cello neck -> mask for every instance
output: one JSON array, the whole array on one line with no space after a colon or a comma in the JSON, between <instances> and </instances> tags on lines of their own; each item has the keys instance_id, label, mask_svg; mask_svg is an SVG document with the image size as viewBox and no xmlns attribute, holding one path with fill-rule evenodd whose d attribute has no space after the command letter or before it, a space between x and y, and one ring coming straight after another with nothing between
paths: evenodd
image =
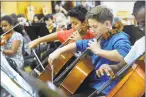
<instances>
[{"instance_id":1,"label":"cello neck","mask_svg":"<svg viewBox=\"0 0 146 97\"><path fill-rule=\"evenodd\" d=\"M68 39L57 48L60 48L67 44L72 40L70 39Z\"/></svg>"}]
</instances>

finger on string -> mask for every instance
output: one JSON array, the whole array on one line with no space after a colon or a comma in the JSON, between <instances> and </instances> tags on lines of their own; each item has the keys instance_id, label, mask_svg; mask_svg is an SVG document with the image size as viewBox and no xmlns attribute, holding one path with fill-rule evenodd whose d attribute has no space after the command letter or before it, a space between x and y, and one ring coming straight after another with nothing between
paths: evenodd
<instances>
[{"instance_id":1,"label":"finger on string","mask_svg":"<svg viewBox=\"0 0 146 97\"><path fill-rule=\"evenodd\" d=\"M111 78L115 78L115 75L113 71L112 70L112 69L109 70L110 76Z\"/></svg>"},{"instance_id":2,"label":"finger on string","mask_svg":"<svg viewBox=\"0 0 146 97\"><path fill-rule=\"evenodd\" d=\"M101 74L102 77L104 74L103 69L99 69L99 70Z\"/></svg>"},{"instance_id":3,"label":"finger on string","mask_svg":"<svg viewBox=\"0 0 146 97\"><path fill-rule=\"evenodd\" d=\"M107 75L107 76L111 76L108 70L109 69L104 69L104 70Z\"/></svg>"},{"instance_id":4,"label":"finger on string","mask_svg":"<svg viewBox=\"0 0 146 97\"><path fill-rule=\"evenodd\" d=\"M51 59L49 57L49 63L51 63Z\"/></svg>"},{"instance_id":5,"label":"finger on string","mask_svg":"<svg viewBox=\"0 0 146 97\"><path fill-rule=\"evenodd\" d=\"M100 74L99 70L96 70L96 74L100 79Z\"/></svg>"}]
</instances>

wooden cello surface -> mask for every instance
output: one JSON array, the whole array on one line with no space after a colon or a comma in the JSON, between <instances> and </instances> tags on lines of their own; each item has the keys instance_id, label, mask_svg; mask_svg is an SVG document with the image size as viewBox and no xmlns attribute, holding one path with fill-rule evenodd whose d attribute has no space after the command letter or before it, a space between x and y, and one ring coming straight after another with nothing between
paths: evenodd
<instances>
[{"instance_id":1,"label":"wooden cello surface","mask_svg":"<svg viewBox=\"0 0 146 97\"><path fill-rule=\"evenodd\" d=\"M60 56L60 57L56 59L53 63L54 69L54 78L58 76L56 75L60 75L58 74L60 73L64 70L62 69L67 67L68 66L65 66L73 62L74 58L75 60L74 54L70 53L66 53L61 55ZM77 31L81 34L84 32L87 32L88 26L88 25L87 21L84 21L83 24ZM72 39L68 39L57 48L61 48L62 47L72 41L70 40ZM42 73L40 78L42 81L42 79L45 73L46 74L50 74L51 71L49 70L50 71L46 70L48 71L44 71L44 73Z\"/></svg>"},{"instance_id":2,"label":"wooden cello surface","mask_svg":"<svg viewBox=\"0 0 146 97\"><path fill-rule=\"evenodd\" d=\"M60 85L59 88L63 89L64 92L68 95L74 94L83 82L88 76L92 71L94 68L92 64L88 59L84 58L85 59L80 60L74 67L67 76L64 80Z\"/></svg>"},{"instance_id":3,"label":"wooden cello surface","mask_svg":"<svg viewBox=\"0 0 146 97\"><path fill-rule=\"evenodd\" d=\"M73 56L73 54L71 53L65 53L63 54L58 58L54 61L53 66L54 64L54 75L56 76L59 72L66 64Z\"/></svg>"},{"instance_id":4,"label":"wooden cello surface","mask_svg":"<svg viewBox=\"0 0 146 97\"><path fill-rule=\"evenodd\" d=\"M140 65L135 64L128 72L120 81L110 92L107 96L108 97L141 97L144 93L145 89L144 74L143 68L142 70L140 66Z\"/></svg>"},{"instance_id":5,"label":"wooden cello surface","mask_svg":"<svg viewBox=\"0 0 146 97\"><path fill-rule=\"evenodd\" d=\"M69 95L74 94L81 85L83 82L93 70L94 68L91 62L86 57L85 59L84 53L85 55L88 51L88 49L87 49L81 54L82 55L78 57L77 60L74 61L74 64L70 64L74 66L70 72L66 77L62 83L61 82L60 88L64 90L68 96ZM103 37L103 39L107 39L111 36L119 32L123 29L123 24L121 22L117 22L115 25L115 29L111 30L109 34L108 32L100 36L97 40L98 41L102 39ZM77 65L76 62L76 61L78 61ZM76 64L75 66L73 65Z\"/></svg>"},{"instance_id":6,"label":"wooden cello surface","mask_svg":"<svg viewBox=\"0 0 146 97\"><path fill-rule=\"evenodd\" d=\"M51 70L48 66L46 69L45 67L45 71L43 71L41 75L39 77L40 80L44 82L51 81Z\"/></svg>"},{"instance_id":7,"label":"wooden cello surface","mask_svg":"<svg viewBox=\"0 0 146 97\"><path fill-rule=\"evenodd\" d=\"M55 78L57 75L66 64L68 62L71 60L72 60L73 54L71 53L64 53L66 54L62 54L59 58L55 60L53 64L54 68L54 71L53 74ZM45 71L43 71L41 75L39 77L40 80L44 81L44 82L52 80L51 79L51 68L49 66L51 65L48 65L48 68L45 69Z\"/></svg>"}]
</instances>

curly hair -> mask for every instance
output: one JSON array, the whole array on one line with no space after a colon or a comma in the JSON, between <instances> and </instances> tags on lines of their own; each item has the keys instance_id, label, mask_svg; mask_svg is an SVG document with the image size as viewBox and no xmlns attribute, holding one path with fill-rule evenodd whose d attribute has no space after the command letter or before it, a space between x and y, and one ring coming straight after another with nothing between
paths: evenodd
<instances>
[{"instance_id":1,"label":"curly hair","mask_svg":"<svg viewBox=\"0 0 146 97\"><path fill-rule=\"evenodd\" d=\"M76 6L70 10L69 10L67 15L73 17L74 17L81 21L82 22L84 22L87 11L87 10L84 6L80 5L78 6Z\"/></svg>"}]
</instances>

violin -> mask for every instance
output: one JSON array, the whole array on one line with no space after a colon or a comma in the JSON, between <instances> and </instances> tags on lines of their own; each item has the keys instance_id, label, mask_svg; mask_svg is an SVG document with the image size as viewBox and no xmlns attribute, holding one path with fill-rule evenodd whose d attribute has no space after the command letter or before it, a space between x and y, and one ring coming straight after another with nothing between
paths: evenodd
<instances>
[{"instance_id":1,"label":"violin","mask_svg":"<svg viewBox=\"0 0 146 97\"><path fill-rule=\"evenodd\" d=\"M1 39L0 46L4 46L7 42L12 36L13 32L8 32L10 33L6 33Z\"/></svg>"},{"instance_id":2,"label":"violin","mask_svg":"<svg viewBox=\"0 0 146 97\"><path fill-rule=\"evenodd\" d=\"M1 39L0 46L4 46L7 42L12 36L13 32L12 30L20 24L24 23L24 21L22 21L20 22L6 32L5 33L1 35Z\"/></svg>"}]
</instances>

